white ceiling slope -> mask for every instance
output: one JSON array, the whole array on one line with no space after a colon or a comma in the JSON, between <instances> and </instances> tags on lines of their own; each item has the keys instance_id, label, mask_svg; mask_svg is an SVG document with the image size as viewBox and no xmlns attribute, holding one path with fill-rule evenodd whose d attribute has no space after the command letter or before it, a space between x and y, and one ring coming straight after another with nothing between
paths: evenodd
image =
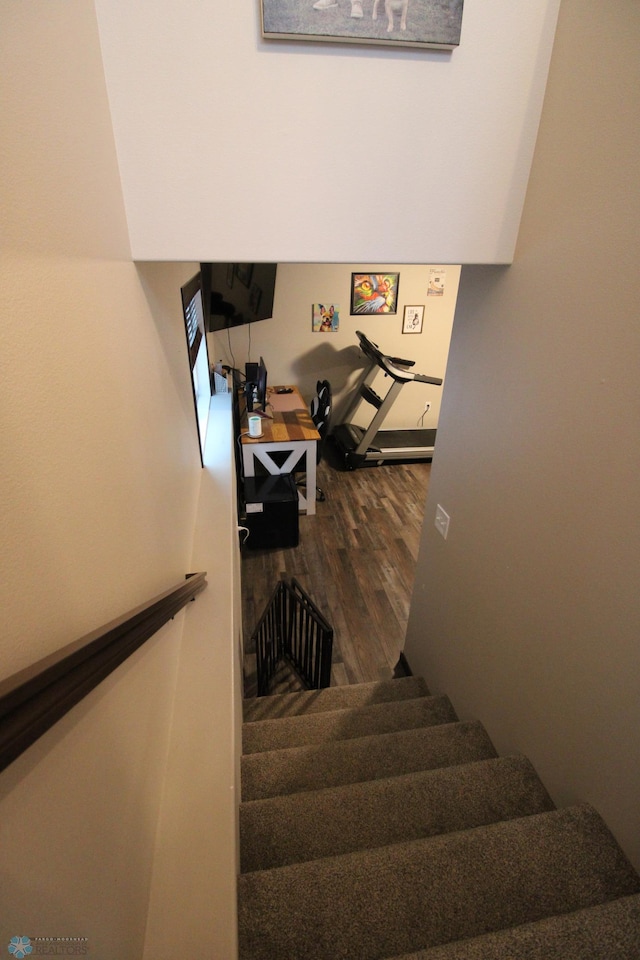
<instances>
[{"instance_id":1,"label":"white ceiling slope","mask_svg":"<svg viewBox=\"0 0 640 960\"><path fill-rule=\"evenodd\" d=\"M260 36L259 0L228 3L217 0L95 0L108 90L134 260L506 263L512 259L537 131L560 0L465 0L460 47L451 52L305 42L265 41Z\"/></svg>"}]
</instances>

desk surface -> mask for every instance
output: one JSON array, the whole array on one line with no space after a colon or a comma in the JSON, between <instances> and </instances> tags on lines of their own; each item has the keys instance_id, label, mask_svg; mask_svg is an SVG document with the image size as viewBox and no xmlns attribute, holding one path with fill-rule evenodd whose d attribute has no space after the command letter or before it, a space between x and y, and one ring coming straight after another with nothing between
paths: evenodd
<instances>
[{"instance_id":1,"label":"desk surface","mask_svg":"<svg viewBox=\"0 0 640 960\"><path fill-rule=\"evenodd\" d=\"M262 436L258 438L249 437L247 433L248 426L246 409L241 415L241 444L287 443L293 441L318 441L320 437L301 394L296 387L291 387L291 393L277 394L278 386L268 388L267 413L271 416L262 418Z\"/></svg>"}]
</instances>

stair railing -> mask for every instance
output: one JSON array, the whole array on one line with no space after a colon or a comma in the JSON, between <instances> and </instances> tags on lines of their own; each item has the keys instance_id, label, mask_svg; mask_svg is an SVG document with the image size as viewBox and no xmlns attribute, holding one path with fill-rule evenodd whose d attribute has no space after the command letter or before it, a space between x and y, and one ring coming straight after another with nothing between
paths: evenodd
<instances>
[{"instance_id":1,"label":"stair railing","mask_svg":"<svg viewBox=\"0 0 640 960\"><path fill-rule=\"evenodd\" d=\"M293 577L290 582L283 580L279 582L254 632L252 639L256 646L257 696L267 695L279 662L282 658L293 668L308 689L319 689L330 686L333 638L333 629L297 581Z\"/></svg>"},{"instance_id":2,"label":"stair railing","mask_svg":"<svg viewBox=\"0 0 640 960\"><path fill-rule=\"evenodd\" d=\"M6 767L30 746L177 613L207 587L206 572L187 574L184 580L129 612L0 682L0 771Z\"/></svg>"}]
</instances>

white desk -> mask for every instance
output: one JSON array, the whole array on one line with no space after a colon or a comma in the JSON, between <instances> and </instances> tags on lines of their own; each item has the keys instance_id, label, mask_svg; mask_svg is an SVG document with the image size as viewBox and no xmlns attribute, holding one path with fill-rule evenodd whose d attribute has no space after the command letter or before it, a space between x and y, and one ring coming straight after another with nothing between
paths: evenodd
<instances>
[{"instance_id":1,"label":"white desk","mask_svg":"<svg viewBox=\"0 0 640 960\"><path fill-rule=\"evenodd\" d=\"M316 475L317 443L320 437L298 388L291 387L291 393L277 394L278 386L268 390L267 412L271 418L262 418L262 436L258 438L249 438L246 410L241 417L241 443L244 473L245 477L255 477L257 463L261 464L271 475L292 473L302 458L303 466L297 468L306 472L306 498L299 489L299 508L309 515L316 514Z\"/></svg>"}]
</instances>

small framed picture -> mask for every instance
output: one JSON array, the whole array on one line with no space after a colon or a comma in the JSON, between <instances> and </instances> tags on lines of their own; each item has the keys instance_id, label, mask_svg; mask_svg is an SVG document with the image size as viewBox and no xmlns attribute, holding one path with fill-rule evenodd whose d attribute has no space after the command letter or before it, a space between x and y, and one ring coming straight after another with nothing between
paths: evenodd
<instances>
[{"instance_id":1,"label":"small framed picture","mask_svg":"<svg viewBox=\"0 0 640 960\"><path fill-rule=\"evenodd\" d=\"M338 332L339 326L339 305L335 304L322 304L318 303L312 305L312 331L318 333L334 333Z\"/></svg>"},{"instance_id":2,"label":"small framed picture","mask_svg":"<svg viewBox=\"0 0 640 960\"><path fill-rule=\"evenodd\" d=\"M443 268L430 268L429 275L429 282L427 290L427 296L443 296L445 291L446 270Z\"/></svg>"},{"instance_id":3,"label":"small framed picture","mask_svg":"<svg viewBox=\"0 0 640 960\"><path fill-rule=\"evenodd\" d=\"M425 308L424 305L405 305L404 310L402 334L418 334L422 332L424 313Z\"/></svg>"},{"instance_id":4,"label":"small framed picture","mask_svg":"<svg viewBox=\"0 0 640 960\"><path fill-rule=\"evenodd\" d=\"M367 314L384 315L396 314L399 282L399 273L371 274L352 273L351 306L351 315Z\"/></svg>"}]
</instances>

